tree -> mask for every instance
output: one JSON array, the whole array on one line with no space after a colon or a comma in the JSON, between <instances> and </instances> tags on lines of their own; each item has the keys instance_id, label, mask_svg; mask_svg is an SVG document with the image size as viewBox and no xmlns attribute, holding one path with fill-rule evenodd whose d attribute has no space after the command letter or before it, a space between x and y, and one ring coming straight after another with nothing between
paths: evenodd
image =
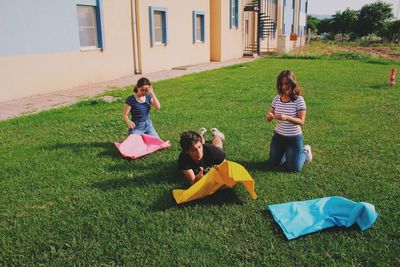
<instances>
[{"instance_id":1,"label":"tree","mask_svg":"<svg viewBox=\"0 0 400 267\"><path fill-rule=\"evenodd\" d=\"M324 34L328 34L332 32L332 19L327 18L325 19L320 20L320 22L317 27L317 32L319 35Z\"/></svg>"},{"instance_id":2,"label":"tree","mask_svg":"<svg viewBox=\"0 0 400 267\"><path fill-rule=\"evenodd\" d=\"M400 20L395 20L397 21L392 21L388 26L389 40L392 40L394 42L400 42Z\"/></svg>"},{"instance_id":3,"label":"tree","mask_svg":"<svg viewBox=\"0 0 400 267\"><path fill-rule=\"evenodd\" d=\"M348 8L343 12L337 11L335 15L333 15L332 22L332 30L334 34L348 34L352 36L355 31L355 26L357 22L358 15L358 11L352 10Z\"/></svg>"},{"instance_id":4,"label":"tree","mask_svg":"<svg viewBox=\"0 0 400 267\"><path fill-rule=\"evenodd\" d=\"M310 31L317 32L317 28L320 22L321 21L317 18L313 16L309 15L307 15L307 27L312 30Z\"/></svg>"},{"instance_id":5,"label":"tree","mask_svg":"<svg viewBox=\"0 0 400 267\"><path fill-rule=\"evenodd\" d=\"M357 36L360 37L370 36L372 34L377 34L381 33L384 28L386 22L393 17L392 10L392 5L379 1L378 2L366 5L362 7L358 15L356 31Z\"/></svg>"}]
</instances>

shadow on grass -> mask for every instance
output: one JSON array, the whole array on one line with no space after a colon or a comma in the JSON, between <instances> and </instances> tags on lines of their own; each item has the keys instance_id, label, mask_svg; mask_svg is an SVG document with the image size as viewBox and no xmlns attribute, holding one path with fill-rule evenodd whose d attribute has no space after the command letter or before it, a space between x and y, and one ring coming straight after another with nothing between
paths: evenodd
<instances>
[{"instance_id":1,"label":"shadow on grass","mask_svg":"<svg viewBox=\"0 0 400 267\"><path fill-rule=\"evenodd\" d=\"M274 219L272 215L268 210L267 208L262 211L262 213L263 217L269 221L270 231L278 238L282 241L287 241L287 239L283 231L279 225Z\"/></svg>"},{"instance_id":2,"label":"shadow on grass","mask_svg":"<svg viewBox=\"0 0 400 267\"><path fill-rule=\"evenodd\" d=\"M265 161L238 161L236 162L244 166L250 173L255 171L274 172L287 172L287 170L282 166L276 166L272 164L267 160L263 160Z\"/></svg>"},{"instance_id":3,"label":"shadow on grass","mask_svg":"<svg viewBox=\"0 0 400 267\"><path fill-rule=\"evenodd\" d=\"M66 149L73 152L77 154L82 154L83 156L84 150L86 150L92 148L102 148L102 150L98 155L103 157L107 157L115 159L121 157L119 152L115 146L114 143L108 142L91 142L87 143L81 142L83 143L71 143L57 144L49 146L43 147L46 149L51 150L55 150Z\"/></svg>"},{"instance_id":4,"label":"shadow on grass","mask_svg":"<svg viewBox=\"0 0 400 267\"><path fill-rule=\"evenodd\" d=\"M91 188L103 191L110 191L133 187L133 188L144 187L151 185L173 185L177 189L186 189L189 187L178 168L176 160L149 160L150 155L133 160L129 158L122 158L119 152L113 143L109 142L90 142L86 143L74 143L58 144L46 147L46 149L53 150L67 149L77 154L84 155L87 150L94 148L103 148L97 155L113 159L110 165L106 167L111 174L116 174L110 179L96 182L90 185ZM153 204L150 209L152 211L161 211L177 207L186 207L196 205L222 205L243 204L234 189L227 189L219 190L213 195L187 203L178 206L173 198L172 189L166 190ZM252 163L251 168L260 168L264 165L261 163ZM163 153L163 151L159 151L155 153Z\"/></svg>"},{"instance_id":5,"label":"shadow on grass","mask_svg":"<svg viewBox=\"0 0 400 267\"><path fill-rule=\"evenodd\" d=\"M213 206L236 205L242 205L243 203L236 193L234 189L220 189L212 195L199 199L191 201L187 203L180 204L176 204L175 200L173 197L172 190L164 193L158 199L150 209L152 211L158 212L159 211L164 211L173 208L184 208L194 206ZM187 189L186 187L181 189Z\"/></svg>"},{"instance_id":6,"label":"shadow on grass","mask_svg":"<svg viewBox=\"0 0 400 267\"><path fill-rule=\"evenodd\" d=\"M102 190L102 191L117 190L121 188L132 187L145 187L151 184L169 184L184 183L185 181L176 166L175 161L139 162L132 162L128 159L118 163L109 167L109 171L116 174L115 176L119 177L104 181L100 181L92 184L92 187Z\"/></svg>"},{"instance_id":7,"label":"shadow on grass","mask_svg":"<svg viewBox=\"0 0 400 267\"><path fill-rule=\"evenodd\" d=\"M391 86L390 86L386 83L381 83L377 84L370 86L370 88L380 90L389 89L393 87Z\"/></svg>"}]
</instances>

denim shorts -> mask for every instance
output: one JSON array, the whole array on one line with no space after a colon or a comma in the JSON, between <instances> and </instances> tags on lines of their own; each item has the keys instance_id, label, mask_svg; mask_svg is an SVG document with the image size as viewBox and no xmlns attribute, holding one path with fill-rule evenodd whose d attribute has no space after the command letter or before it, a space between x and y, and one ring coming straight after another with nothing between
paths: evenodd
<instances>
[{"instance_id":1,"label":"denim shorts","mask_svg":"<svg viewBox=\"0 0 400 267\"><path fill-rule=\"evenodd\" d=\"M135 128L131 129L131 127L128 131L128 134L146 134L154 136L158 138L159 138L159 136L154 128L152 121L149 118L148 120L142 121L138 121L134 122L135 124Z\"/></svg>"}]
</instances>

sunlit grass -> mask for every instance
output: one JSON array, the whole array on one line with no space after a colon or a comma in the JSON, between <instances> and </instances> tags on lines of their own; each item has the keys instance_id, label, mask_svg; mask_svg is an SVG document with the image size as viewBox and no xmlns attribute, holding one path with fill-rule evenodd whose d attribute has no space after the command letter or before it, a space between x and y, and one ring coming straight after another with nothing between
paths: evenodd
<instances>
[{"instance_id":1,"label":"sunlit grass","mask_svg":"<svg viewBox=\"0 0 400 267\"><path fill-rule=\"evenodd\" d=\"M126 137L126 128L121 118L123 101L132 91L132 87L114 91L110 93L123 99L113 103L92 100L30 116L0 122L0 177L1 187L0 210L0 255L4 265L135 265L265 265L269 266L370 265L400 266L399 255L400 143L400 86L386 87L391 67L400 65L371 64L360 60L298 59L267 58L250 63L159 82L154 85L163 109L151 113L155 127L162 138L173 142L172 148L135 160L122 159L112 143ZM179 153L178 140L180 131L217 127L226 134L225 146L228 159L243 164L256 181L257 200L253 200L242 187L222 191L208 198L181 206L176 206L171 193L172 189L188 187L177 168L176 160ZM275 76L283 69L292 69L296 74L308 107L306 123L304 127L305 142L313 146L314 162L305 165L301 173L272 172L265 165L274 124L264 122L264 115L276 93ZM289 201L304 200L333 195L337 195L374 204L380 216L372 228L362 233L357 227L348 229L338 228L306 236L289 242L266 210L266 205Z\"/></svg>"}]
</instances>

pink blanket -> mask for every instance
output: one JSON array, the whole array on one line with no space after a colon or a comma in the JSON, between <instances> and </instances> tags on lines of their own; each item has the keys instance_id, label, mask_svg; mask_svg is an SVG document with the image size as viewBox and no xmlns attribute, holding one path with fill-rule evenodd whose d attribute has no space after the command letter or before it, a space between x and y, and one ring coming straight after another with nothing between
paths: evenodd
<instances>
[{"instance_id":1,"label":"pink blanket","mask_svg":"<svg viewBox=\"0 0 400 267\"><path fill-rule=\"evenodd\" d=\"M158 138L148 135L144 134L140 135L136 134L131 134L121 143L114 143L120 152L123 157L128 157L133 159L147 155L154 152L171 146L171 142L165 142Z\"/></svg>"}]
</instances>

